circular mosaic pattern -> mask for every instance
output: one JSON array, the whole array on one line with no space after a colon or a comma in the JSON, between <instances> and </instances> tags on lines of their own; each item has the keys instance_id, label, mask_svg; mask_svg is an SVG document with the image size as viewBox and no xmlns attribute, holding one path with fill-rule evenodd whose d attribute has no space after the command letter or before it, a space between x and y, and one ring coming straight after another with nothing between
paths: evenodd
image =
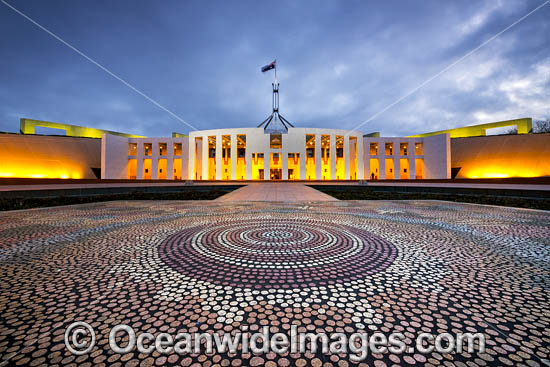
<instances>
[{"instance_id":1,"label":"circular mosaic pattern","mask_svg":"<svg viewBox=\"0 0 550 367\"><path fill-rule=\"evenodd\" d=\"M159 254L161 259L176 271L198 279L226 286L236 286L255 289L270 288L297 288L333 284L338 281L349 281L359 279L386 269L393 261L397 254L397 248L392 244L367 231L354 227L322 221L271 219L230 221L215 225L209 224L187 228L171 236L159 246Z\"/></svg>"},{"instance_id":2,"label":"circular mosaic pattern","mask_svg":"<svg viewBox=\"0 0 550 367\"><path fill-rule=\"evenodd\" d=\"M0 366L273 366L389 366L517 366L540 367L548 365L550 357L548 326L550 322L550 212L433 201L339 201L313 205L269 203L220 204L216 202L152 201L116 201L0 213L0 311ZM257 332L267 325L271 334L281 332L288 335L295 324L299 333L369 333L404 333L407 350L403 353L369 353L364 362L356 363L345 353L217 353L139 353L137 349L125 354L113 353L109 345L109 331L117 324L127 324L139 333L232 333L246 330ZM415 349L415 338L421 333L483 333L487 351L421 354ZM88 355L74 356L64 345L64 331L74 321L88 322L95 330L98 343ZM218 262L176 241L206 233L247 251L247 257L229 245L204 247L202 251L220 258ZM265 281L276 270L278 276L293 274L292 289ZM181 270L183 253L195 255L196 268ZM357 237L365 248L351 257L346 256ZM315 252L314 248L330 242L332 237L341 242ZM386 252L383 256L375 250L378 243ZM238 263L241 270L225 274ZM328 282L316 281L313 272Z\"/></svg>"}]
</instances>

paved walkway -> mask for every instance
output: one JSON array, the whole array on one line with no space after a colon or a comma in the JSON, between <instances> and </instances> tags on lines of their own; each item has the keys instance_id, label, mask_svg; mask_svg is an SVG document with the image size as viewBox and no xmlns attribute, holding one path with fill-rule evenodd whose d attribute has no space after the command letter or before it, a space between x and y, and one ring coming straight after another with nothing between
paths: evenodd
<instances>
[{"instance_id":1,"label":"paved walkway","mask_svg":"<svg viewBox=\"0 0 550 367\"><path fill-rule=\"evenodd\" d=\"M305 185L300 183L286 183L252 183L247 186L240 188L225 195L215 200L218 201L226 202L245 201L262 201L285 202L296 202L301 201L314 202L337 201L337 199Z\"/></svg>"}]
</instances>

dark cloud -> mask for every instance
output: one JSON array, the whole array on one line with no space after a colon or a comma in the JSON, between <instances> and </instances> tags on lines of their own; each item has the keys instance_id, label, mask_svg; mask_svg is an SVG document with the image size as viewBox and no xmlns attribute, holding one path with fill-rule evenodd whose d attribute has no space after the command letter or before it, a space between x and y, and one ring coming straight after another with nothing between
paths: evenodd
<instances>
[{"instance_id":1,"label":"dark cloud","mask_svg":"<svg viewBox=\"0 0 550 367\"><path fill-rule=\"evenodd\" d=\"M538 0L496 1L368 1L281 1L274 3L251 1L222 2L140 1L35 1L11 0L13 5L199 129L254 126L270 113L272 74L258 71L261 66L277 58L281 85L281 112L297 126L334 127L352 129L543 2ZM0 4L0 111L0 130L17 131L19 116L78 124L153 136L167 136L173 131L188 132L189 128L92 64L5 6ZM360 128L363 132L380 131L385 135L403 135L473 123L528 116L536 118L550 117L549 101L550 49L550 8L549 4L450 70Z\"/></svg>"}]
</instances>

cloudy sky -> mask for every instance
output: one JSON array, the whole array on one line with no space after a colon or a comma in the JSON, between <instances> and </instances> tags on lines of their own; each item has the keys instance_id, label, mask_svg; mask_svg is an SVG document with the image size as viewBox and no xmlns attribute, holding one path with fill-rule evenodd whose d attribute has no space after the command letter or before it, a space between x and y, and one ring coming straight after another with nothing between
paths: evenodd
<instances>
[{"instance_id":1,"label":"cloudy sky","mask_svg":"<svg viewBox=\"0 0 550 367\"><path fill-rule=\"evenodd\" d=\"M352 129L370 119L358 129L364 132L381 131L383 135L404 135L478 123L525 117L550 118L550 3L545 6L409 96L382 113L385 108L543 3L543 0L471 1L464 0L302 1L77 1L7 0L15 7L196 128L201 129L257 126L270 112L272 72L261 73L259 68L277 58L281 113L296 126ZM192 129L99 68L0 2L0 131L18 131L20 117L77 124L150 136L167 136L173 131L186 133Z\"/></svg>"}]
</instances>

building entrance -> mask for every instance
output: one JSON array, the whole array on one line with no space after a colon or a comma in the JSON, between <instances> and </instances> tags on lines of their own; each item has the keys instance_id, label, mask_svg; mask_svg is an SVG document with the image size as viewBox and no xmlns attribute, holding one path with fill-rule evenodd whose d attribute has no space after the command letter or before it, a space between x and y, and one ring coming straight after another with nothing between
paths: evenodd
<instances>
[{"instance_id":1,"label":"building entrance","mask_svg":"<svg viewBox=\"0 0 550 367\"><path fill-rule=\"evenodd\" d=\"M270 179L273 180L282 180L282 169L271 169L270 172Z\"/></svg>"}]
</instances>

